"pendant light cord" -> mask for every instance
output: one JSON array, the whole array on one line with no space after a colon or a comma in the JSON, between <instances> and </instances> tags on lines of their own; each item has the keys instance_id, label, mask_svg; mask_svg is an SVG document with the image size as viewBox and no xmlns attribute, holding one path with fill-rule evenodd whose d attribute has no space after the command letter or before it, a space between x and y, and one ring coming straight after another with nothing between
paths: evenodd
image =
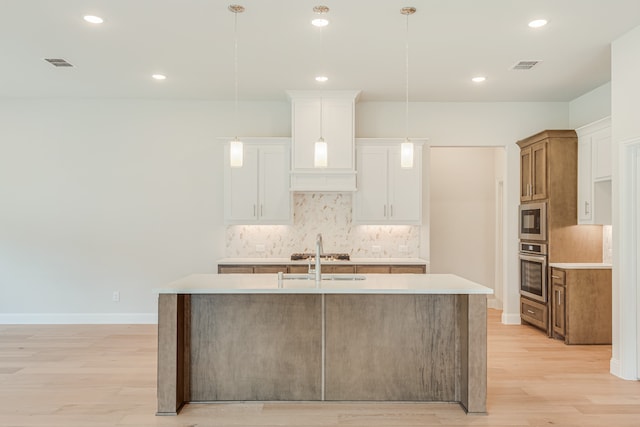
<instances>
[{"instance_id":1,"label":"pendant light cord","mask_svg":"<svg viewBox=\"0 0 640 427\"><path fill-rule=\"evenodd\" d=\"M320 140L323 140L323 90L321 82L320 97ZM323 60L323 27L319 27L320 35L320 49L319 47L320 53L320 70L322 70ZM323 76L325 74L321 71Z\"/></svg>"},{"instance_id":2,"label":"pendant light cord","mask_svg":"<svg viewBox=\"0 0 640 427\"><path fill-rule=\"evenodd\" d=\"M234 117L235 125L235 140L238 141L238 131L239 127L238 118L238 89L239 85L238 80L238 43L237 28L238 12L234 12L234 59L235 93L235 119Z\"/></svg>"},{"instance_id":3,"label":"pendant light cord","mask_svg":"<svg viewBox=\"0 0 640 427\"><path fill-rule=\"evenodd\" d=\"M407 142L409 139L408 135L409 121L409 14L406 14L406 29L405 52L405 138Z\"/></svg>"}]
</instances>

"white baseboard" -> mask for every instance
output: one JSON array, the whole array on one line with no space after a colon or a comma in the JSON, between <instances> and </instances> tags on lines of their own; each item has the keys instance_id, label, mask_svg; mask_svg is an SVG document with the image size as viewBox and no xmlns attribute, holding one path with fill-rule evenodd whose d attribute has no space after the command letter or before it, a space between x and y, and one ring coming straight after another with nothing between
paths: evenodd
<instances>
[{"instance_id":1,"label":"white baseboard","mask_svg":"<svg viewBox=\"0 0 640 427\"><path fill-rule=\"evenodd\" d=\"M610 363L610 373L615 376L621 378L622 378L622 375L620 361L617 359L611 358Z\"/></svg>"},{"instance_id":2,"label":"white baseboard","mask_svg":"<svg viewBox=\"0 0 640 427\"><path fill-rule=\"evenodd\" d=\"M520 313L504 313L503 311L502 317L501 319L503 324L510 325L519 325L521 324L521 320Z\"/></svg>"},{"instance_id":3,"label":"white baseboard","mask_svg":"<svg viewBox=\"0 0 640 427\"><path fill-rule=\"evenodd\" d=\"M0 313L0 324L157 324L157 313Z\"/></svg>"}]
</instances>

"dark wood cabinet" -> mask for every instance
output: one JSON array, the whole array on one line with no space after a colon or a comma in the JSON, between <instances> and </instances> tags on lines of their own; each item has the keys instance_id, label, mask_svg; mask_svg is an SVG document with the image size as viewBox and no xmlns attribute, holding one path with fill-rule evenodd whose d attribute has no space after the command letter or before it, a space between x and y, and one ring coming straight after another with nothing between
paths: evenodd
<instances>
[{"instance_id":1,"label":"dark wood cabinet","mask_svg":"<svg viewBox=\"0 0 640 427\"><path fill-rule=\"evenodd\" d=\"M327 274L351 274L355 273L362 274L426 274L427 270L426 265L422 264L386 264L382 265L370 264L334 264L322 263L322 273ZM276 273L281 272L285 273L302 274L308 273L308 264L284 264L280 265L260 264L247 265L221 264L218 267L218 274L243 274Z\"/></svg>"},{"instance_id":2,"label":"dark wood cabinet","mask_svg":"<svg viewBox=\"0 0 640 427\"><path fill-rule=\"evenodd\" d=\"M566 344L611 344L611 329L612 305L611 282L611 269L562 269L553 267L551 271L552 306L553 336L564 340Z\"/></svg>"},{"instance_id":3,"label":"dark wood cabinet","mask_svg":"<svg viewBox=\"0 0 640 427\"><path fill-rule=\"evenodd\" d=\"M520 300L520 310L521 318L524 322L532 325L544 330L547 330L548 322L548 312L547 305L521 297Z\"/></svg>"}]
</instances>

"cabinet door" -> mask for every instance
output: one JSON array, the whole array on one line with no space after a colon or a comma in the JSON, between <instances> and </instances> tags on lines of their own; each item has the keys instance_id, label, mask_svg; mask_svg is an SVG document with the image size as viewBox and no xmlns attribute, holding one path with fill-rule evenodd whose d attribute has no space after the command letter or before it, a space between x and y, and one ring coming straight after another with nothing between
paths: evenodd
<instances>
[{"instance_id":1,"label":"cabinet door","mask_svg":"<svg viewBox=\"0 0 640 427\"><path fill-rule=\"evenodd\" d=\"M547 198L547 187L546 189L547 175L546 148L546 142L544 141L532 145L531 150L531 177L532 181L531 186L531 200L539 200Z\"/></svg>"},{"instance_id":2,"label":"cabinet door","mask_svg":"<svg viewBox=\"0 0 640 427\"><path fill-rule=\"evenodd\" d=\"M566 334L565 323L566 316L565 315L565 288L566 287L554 284L552 288L553 292L552 303L552 311L553 329L554 333L561 335L564 338Z\"/></svg>"},{"instance_id":3,"label":"cabinet door","mask_svg":"<svg viewBox=\"0 0 640 427\"><path fill-rule=\"evenodd\" d=\"M353 99L296 99L293 104L293 137L294 141L293 158L293 169L314 170L314 157L315 143L322 135L327 145L328 155L327 170L353 170L354 164L354 126ZM321 130L320 116L322 110L322 128Z\"/></svg>"},{"instance_id":4,"label":"cabinet door","mask_svg":"<svg viewBox=\"0 0 640 427\"><path fill-rule=\"evenodd\" d=\"M327 170L340 169L353 170L354 166L354 122L353 103L351 99L324 99L322 107L323 117L322 128L323 136L327 144L328 156Z\"/></svg>"},{"instance_id":5,"label":"cabinet door","mask_svg":"<svg viewBox=\"0 0 640 427\"><path fill-rule=\"evenodd\" d=\"M291 214L291 194L289 190L289 161L288 146L283 145L279 146L268 146L259 148L259 154L260 159L259 170L259 215L260 223L271 224L280 224L290 222Z\"/></svg>"},{"instance_id":6,"label":"cabinet door","mask_svg":"<svg viewBox=\"0 0 640 427\"><path fill-rule=\"evenodd\" d=\"M592 146L590 137L579 140L578 149L578 204L577 208L578 214L578 222L581 224L589 224L593 222L592 209Z\"/></svg>"},{"instance_id":7,"label":"cabinet door","mask_svg":"<svg viewBox=\"0 0 640 427\"><path fill-rule=\"evenodd\" d=\"M292 117L293 127L292 131L293 143L293 156L292 169L314 169L314 150L315 142L320 138L320 104L318 100L314 99L296 99L292 105Z\"/></svg>"},{"instance_id":8,"label":"cabinet door","mask_svg":"<svg viewBox=\"0 0 640 427\"><path fill-rule=\"evenodd\" d=\"M238 168L232 168L228 166L229 153L228 144L225 153L225 221L229 223L255 223L258 218L258 151L256 147L244 144L243 166Z\"/></svg>"},{"instance_id":9,"label":"cabinet door","mask_svg":"<svg viewBox=\"0 0 640 427\"><path fill-rule=\"evenodd\" d=\"M532 164L531 155L531 147L528 147L521 150L520 157L520 200L523 201L527 201L531 200L531 187L532 179L531 162Z\"/></svg>"},{"instance_id":10,"label":"cabinet door","mask_svg":"<svg viewBox=\"0 0 640 427\"><path fill-rule=\"evenodd\" d=\"M355 194L354 213L355 222L373 224L382 224L387 222L388 213L387 192L387 175L388 153L386 147L358 146L357 163L357 183L358 190Z\"/></svg>"},{"instance_id":11,"label":"cabinet door","mask_svg":"<svg viewBox=\"0 0 640 427\"><path fill-rule=\"evenodd\" d=\"M422 187L421 178L422 160L421 151L422 147L414 146L414 166L411 168L401 168L400 163L400 147L389 148L388 180L388 219L390 224L420 224L421 220L422 204Z\"/></svg>"}]
</instances>

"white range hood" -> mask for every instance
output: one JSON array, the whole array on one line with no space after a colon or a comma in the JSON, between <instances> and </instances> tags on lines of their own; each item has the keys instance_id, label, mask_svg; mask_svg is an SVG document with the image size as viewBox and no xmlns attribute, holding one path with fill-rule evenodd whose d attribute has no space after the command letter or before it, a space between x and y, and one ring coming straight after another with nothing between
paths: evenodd
<instances>
[{"instance_id":1,"label":"white range hood","mask_svg":"<svg viewBox=\"0 0 640 427\"><path fill-rule=\"evenodd\" d=\"M286 91L292 103L292 146L290 191L319 192L343 192L356 190L355 146L355 104L360 94L360 90L336 91ZM319 168L314 166L315 143L322 136L327 145L327 166Z\"/></svg>"}]
</instances>

